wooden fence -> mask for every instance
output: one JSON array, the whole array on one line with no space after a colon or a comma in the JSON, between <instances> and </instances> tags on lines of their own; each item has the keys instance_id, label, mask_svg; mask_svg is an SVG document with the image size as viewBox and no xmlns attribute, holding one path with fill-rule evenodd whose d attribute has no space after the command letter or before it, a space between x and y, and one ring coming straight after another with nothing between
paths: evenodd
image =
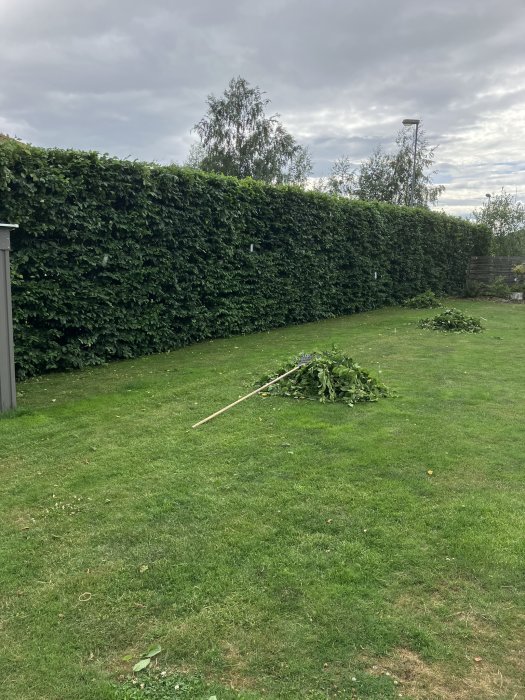
<instances>
[{"instance_id":1,"label":"wooden fence","mask_svg":"<svg viewBox=\"0 0 525 700\"><path fill-rule=\"evenodd\" d=\"M525 256L478 256L480 257L471 257L467 275L468 281L474 281L487 284L492 284L497 278L502 278L505 283L509 285L514 284L517 280L516 274L512 272L512 268L517 265L525 262Z\"/></svg>"}]
</instances>

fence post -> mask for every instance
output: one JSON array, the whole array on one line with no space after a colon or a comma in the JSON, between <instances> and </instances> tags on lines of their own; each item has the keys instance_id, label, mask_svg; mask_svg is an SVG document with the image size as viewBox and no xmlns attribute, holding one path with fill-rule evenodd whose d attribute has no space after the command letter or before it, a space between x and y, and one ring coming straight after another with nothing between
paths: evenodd
<instances>
[{"instance_id":1,"label":"fence post","mask_svg":"<svg viewBox=\"0 0 525 700\"><path fill-rule=\"evenodd\" d=\"M0 224L0 412L16 408L16 393L14 359L14 349L12 319L10 271L9 257L10 245L10 232L19 226L15 224Z\"/></svg>"}]
</instances>

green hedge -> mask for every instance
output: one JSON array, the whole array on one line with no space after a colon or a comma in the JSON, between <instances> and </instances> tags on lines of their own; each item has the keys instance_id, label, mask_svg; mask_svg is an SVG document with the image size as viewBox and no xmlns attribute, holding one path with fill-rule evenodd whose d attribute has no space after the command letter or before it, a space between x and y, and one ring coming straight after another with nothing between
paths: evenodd
<instances>
[{"instance_id":1,"label":"green hedge","mask_svg":"<svg viewBox=\"0 0 525 700\"><path fill-rule=\"evenodd\" d=\"M341 199L288 187L275 187L182 169L113 159L96 153L39 149L10 141L0 143L0 220L21 225L12 235L13 303L17 373L21 378L51 370L76 368L165 350L208 338L244 333L365 310L400 301L430 288L440 294L462 292L469 256L487 254L488 231L461 220L424 210Z\"/></svg>"}]
</instances>

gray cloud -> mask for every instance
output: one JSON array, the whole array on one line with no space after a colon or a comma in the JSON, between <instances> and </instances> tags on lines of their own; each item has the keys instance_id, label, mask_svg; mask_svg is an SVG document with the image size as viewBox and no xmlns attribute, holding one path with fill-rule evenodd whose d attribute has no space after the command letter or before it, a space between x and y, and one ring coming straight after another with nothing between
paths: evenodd
<instances>
[{"instance_id":1,"label":"gray cloud","mask_svg":"<svg viewBox=\"0 0 525 700\"><path fill-rule=\"evenodd\" d=\"M345 153L356 163L367 157L378 144L391 145L403 116L423 117L429 139L439 145L436 165L448 189L440 204L450 212L467 214L476 198L504 185L525 193L525 172L520 148L525 136L525 68L522 45L525 23L522 0L486 3L475 0L443 0L431 7L417 0L323 0L265 0L262 4L243 0L194 0L190 3L179 0L93 0L89 3L73 3L69 0L0 0L1 41L0 128L39 145L85 148L148 160L183 162L192 141L191 128L204 112L206 95L222 93L232 75L241 75L267 92L287 128L311 149L317 175L327 174L330 162Z\"/></svg>"}]
</instances>

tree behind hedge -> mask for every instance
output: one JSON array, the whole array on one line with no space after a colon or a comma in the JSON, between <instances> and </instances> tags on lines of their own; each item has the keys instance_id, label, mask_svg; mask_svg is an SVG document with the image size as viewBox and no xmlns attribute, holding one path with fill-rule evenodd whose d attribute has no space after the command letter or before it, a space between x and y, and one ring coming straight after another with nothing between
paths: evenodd
<instances>
[{"instance_id":1,"label":"tree behind hedge","mask_svg":"<svg viewBox=\"0 0 525 700\"><path fill-rule=\"evenodd\" d=\"M404 128L399 131L396 140L397 149L392 153L386 152L380 147L365 161L361 164L357 178L356 193L360 199L382 201L405 206L411 204L411 195L414 160L414 137L413 130ZM446 187L434 184L432 177L437 171L432 169L434 165L436 147L430 146L423 129L420 127L417 143L413 200L415 206L427 207L436 203Z\"/></svg>"},{"instance_id":2,"label":"tree behind hedge","mask_svg":"<svg viewBox=\"0 0 525 700\"><path fill-rule=\"evenodd\" d=\"M525 207L521 201L517 200L517 197L503 188L500 193L490 195L482 207L473 211L472 216L477 223L484 224L492 231L491 255L508 256L525 255Z\"/></svg>"},{"instance_id":3,"label":"tree behind hedge","mask_svg":"<svg viewBox=\"0 0 525 700\"><path fill-rule=\"evenodd\" d=\"M278 113L267 117L264 110L271 101L264 97L259 87L251 87L243 77L232 78L222 97L207 96L208 111L193 128L201 140L192 149L188 163L192 167L202 170L242 178L251 177L266 183L279 184L287 183L304 184L312 169L308 151L297 143L280 122Z\"/></svg>"}]
</instances>

